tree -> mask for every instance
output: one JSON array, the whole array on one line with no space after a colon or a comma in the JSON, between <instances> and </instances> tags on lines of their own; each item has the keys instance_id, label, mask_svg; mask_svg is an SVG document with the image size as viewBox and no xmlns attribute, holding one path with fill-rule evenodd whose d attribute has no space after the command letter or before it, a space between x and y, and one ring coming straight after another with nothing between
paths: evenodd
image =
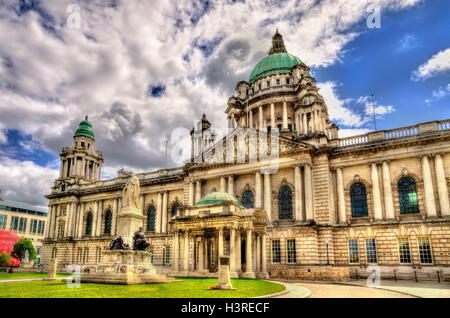
<instances>
[{"instance_id":1,"label":"tree","mask_svg":"<svg viewBox=\"0 0 450 318\"><path fill-rule=\"evenodd\" d=\"M4 252L0 254L0 266L9 266L10 264L11 259L10 255L6 252Z\"/></svg>"},{"instance_id":2,"label":"tree","mask_svg":"<svg viewBox=\"0 0 450 318\"><path fill-rule=\"evenodd\" d=\"M29 260L31 261L35 259L37 255L34 247L31 240L27 238L22 238L24 239L21 239L15 243L12 251L11 254L12 257L17 258L21 260L25 257L26 253L27 250L29 254Z\"/></svg>"}]
</instances>

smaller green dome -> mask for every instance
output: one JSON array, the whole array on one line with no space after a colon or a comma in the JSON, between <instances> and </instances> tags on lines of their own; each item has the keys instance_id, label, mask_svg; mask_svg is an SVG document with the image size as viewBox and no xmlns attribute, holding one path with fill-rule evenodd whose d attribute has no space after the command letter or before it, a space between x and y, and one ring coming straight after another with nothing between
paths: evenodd
<instances>
[{"instance_id":1,"label":"smaller green dome","mask_svg":"<svg viewBox=\"0 0 450 318\"><path fill-rule=\"evenodd\" d=\"M91 123L88 120L88 115L87 117L86 115L85 120L81 121L77 130L75 133L74 137L81 136L89 137L90 138L95 139L94 136Z\"/></svg>"},{"instance_id":2,"label":"smaller green dome","mask_svg":"<svg viewBox=\"0 0 450 318\"><path fill-rule=\"evenodd\" d=\"M222 192L212 192L203 197L200 201L197 202L196 206L199 206L213 204L219 204L225 201L232 201L239 205L240 207L244 208L244 206L232 195L228 193Z\"/></svg>"}]
</instances>

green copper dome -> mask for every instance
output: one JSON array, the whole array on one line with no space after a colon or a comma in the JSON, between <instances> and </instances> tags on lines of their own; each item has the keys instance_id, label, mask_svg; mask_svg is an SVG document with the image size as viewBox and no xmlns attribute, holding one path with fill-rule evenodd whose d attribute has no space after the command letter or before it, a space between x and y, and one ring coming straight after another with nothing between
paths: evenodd
<instances>
[{"instance_id":1,"label":"green copper dome","mask_svg":"<svg viewBox=\"0 0 450 318\"><path fill-rule=\"evenodd\" d=\"M89 137L90 138L95 139L94 136L91 123L88 121L88 117L86 115L85 120L81 121L77 130L75 133L74 137L81 136Z\"/></svg>"},{"instance_id":2,"label":"green copper dome","mask_svg":"<svg viewBox=\"0 0 450 318\"><path fill-rule=\"evenodd\" d=\"M299 58L288 53L275 53L269 55L260 61L255 67L251 73L249 79L249 84L260 78L269 75L284 72L290 72L292 68L296 65L303 63Z\"/></svg>"},{"instance_id":3,"label":"green copper dome","mask_svg":"<svg viewBox=\"0 0 450 318\"><path fill-rule=\"evenodd\" d=\"M225 201L232 201L239 205L240 207L244 208L242 204L232 195L228 193L220 192L212 192L203 197L199 202L197 202L196 206L199 206L213 204L219 204Z\"/></svg>"}]
</instances>

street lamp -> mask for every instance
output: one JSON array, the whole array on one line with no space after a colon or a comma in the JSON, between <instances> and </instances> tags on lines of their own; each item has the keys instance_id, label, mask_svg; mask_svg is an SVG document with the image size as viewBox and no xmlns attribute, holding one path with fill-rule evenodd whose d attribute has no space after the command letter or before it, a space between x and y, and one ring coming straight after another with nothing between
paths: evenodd
<instances>
[{"instance_id":1,"label":"street lamp","mask_svg":"<svg viewBox=\"0 0 450 318\"><path fill-rule=\"evenodd\" d=\"M327 239L325 242L326 246L327 258L327 265L330 265L329 261L329 257L328 246L329 242Z\"/></svg>"}]
</instances>

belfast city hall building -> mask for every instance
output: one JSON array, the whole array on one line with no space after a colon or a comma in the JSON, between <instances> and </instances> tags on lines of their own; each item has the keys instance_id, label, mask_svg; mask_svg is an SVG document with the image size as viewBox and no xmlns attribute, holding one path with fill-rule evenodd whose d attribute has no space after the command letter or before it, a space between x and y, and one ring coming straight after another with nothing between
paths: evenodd
<instances>
[{"instance_id":1,"label":"belfast city hall building","mask_svg":"<svg viewBox=\"0 0 450 318\"><path fill-rule=\"evenodd\" d=\"M450 120L439 120L388 130L380 130L357 136L339 138L337 125L329 120L327 107L308 66L286 50L282 36L276 31L269 54L256 65L248 80L237 83L235 96L229 98L225 111L228 121L228 131L225 137L216 139L205 114L191 131L191 160L180 167L136 174L140 182L140 204L143 216L142 226L149 241L153 264L160 273L183 276L217 276L219 256L229 256L231 277L344 280L354 275L370 275L368 269L375 269L384 277L431 279L450 279L450 217L449 196L450 174ZM57 259L59 270L64 271L67 265L78 264L84 269L94 269L117 232L117 214L121 211L122 191L132 172L120 170L116 179L101 180L103 154L95 148L95 139L91 123L85 118L75 132L73 146L62 148L60 173L49 194L49 213L41 263L45 267L53 257Z\"/></svg>"}]
</instances>

